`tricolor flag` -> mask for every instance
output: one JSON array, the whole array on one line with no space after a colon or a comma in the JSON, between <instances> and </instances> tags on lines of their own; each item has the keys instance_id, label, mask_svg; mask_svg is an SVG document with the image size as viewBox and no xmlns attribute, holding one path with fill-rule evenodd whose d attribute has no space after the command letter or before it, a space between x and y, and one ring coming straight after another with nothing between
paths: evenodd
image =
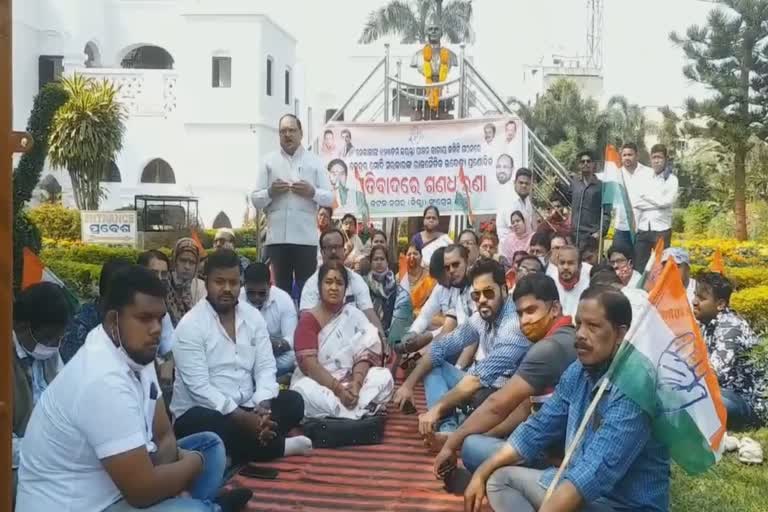
<instances>
[{"instance_id":1,"label":"tricolor flag","mask_svg":"<svg viewBox=\"0 0 768 512\"><path fill-rule=\"evenodd\" d=\"M354 172L355 178L358 184L357 190L355 196L359 215L362 217L364 224L368 224L370 220L370 210L365 191L363 180L358 167L355 167Z\"/></svg>"},{"instance_id":2,"label":"tricolor flag","mask_svg":"<svg viewBox=\"0 0 768 512\"><path fill-rule=\"evenodd\" d=\"M716 375L710 366L706 347L688 302L677 265L671 257L667 262L657 283L649 295L649 303L633 321L630 331L609 372L610 381L649 414L653 422L654 436L666 445L673 459L690 474L702 473L718 460L722 451L722 443L726 428L726 416Z\"/></svg>"},{"instance_id":3,"label":"tricolor flag","mask_svg":"<svg viewBox=\"0 0 768 512\"><path fill-rule=\"evenodd\" d=\"M190 237L194 242L199 252L199 259L203 259L207 257L207 252L202 243L198 234L197 230L193 228L191 231Z\"/></svg>"},{"instance_id":4,"label":"tricolor flag","mask_svg":"<svg viewBox=\"0 0 768 512\"><path fill-rule=\"evenodd\" d=\"M710 263L710 271L720 273L721 275L725 275L725 265L723 257L721 252L718 248L714 253L712 259Z\"/></svg>"},{"instance_id":5,"label":"tricolor flag","mask_svg":"<svg viewBox=\"0 0 768 512\"><path fill-rule=\"evenodd\" d=\"M603 185L602 195L603 199L602 202L604 206L609 206L615 211L622 211L629 224L631 238L634 243L636 232L636 223L632 207L621 170L622 167L620 155L615 146L608 144L605 149L604 162L604 169L599 177L602 181Z\"/></svg>"},{"instance_id":6,"label":"tricolor flag","mask_svg":"<svg viewBox=\"0 0 768 512\"><path fill-rule=\"evenodd\" d=\"M458 175L458 183L454 203L461 207L463 212L467 216L470 226L474 225L474 216L471 204L471 195L469 185L469 179L465 176L463 165L460 165Z\"/></svg>"},{"instance_id":7,"label":"tricolor flag","mask_svg":"<svg viewBox=\"0 0 768 512\"><path fill-rule=\"evenodd\" d=\"M22 251L22 276L21 289L23 290L35 284L42 282L51 282L58 285L63 288L69 301L71 306L76 309L79 305L79 301L75 295L70 291L64 282L49 269L45 267L43 263L33 251L25 246Z\"/></svg>"},{"instance_id":8,"label":"tricolor flag","mask_svg":"<svg viewBox=\"0 0 768 512\"><path fill-rule=\"evenodd\" d=\"M664 239L660 236L657 241L645 268L637 287L645 290L649 292L654 288L655 284L661 275L663 267L662 262L662 254L664 250Z\"/></svg>"}]
</instances>

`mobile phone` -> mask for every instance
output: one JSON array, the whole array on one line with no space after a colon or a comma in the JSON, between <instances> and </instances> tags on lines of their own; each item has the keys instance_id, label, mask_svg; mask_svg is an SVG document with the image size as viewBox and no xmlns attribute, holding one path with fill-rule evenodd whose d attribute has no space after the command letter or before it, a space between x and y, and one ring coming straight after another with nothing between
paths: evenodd
<instances>
[{"instance_id":1,"label":"mobile phone","mask_svg":"<svg viewBox=\"0 0 768 512\"><path fill-rule=\"evenodd\" d=\"M247 465L240 470L238 474L246 477L260 479L268 480L272 480L276 479L279 474L279 470L272 468Z\"/></svg>"}]
</instances>

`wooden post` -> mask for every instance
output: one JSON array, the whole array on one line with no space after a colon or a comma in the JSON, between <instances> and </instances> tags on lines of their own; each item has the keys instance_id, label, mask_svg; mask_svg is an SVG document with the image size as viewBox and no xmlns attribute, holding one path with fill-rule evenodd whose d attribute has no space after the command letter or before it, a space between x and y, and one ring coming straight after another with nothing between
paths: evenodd
<instances>
[{"instance_id":1,"label":"wooden post","mask_svg":"<svg viewBox=\"0 0 768 512\"><path fill-rule=\"evenodd\" d=\"M12 132L12 18L11 14L12 0L0 0L0 350L3 354L0 358L0 512L12 512L11 484L12 476L11 470L12 418L11 412L12 392L12 366L11 362L13 270L12 154L18 152L25 152L32 148L32 140L29 134Z\"/></svg>"}]
</instances>

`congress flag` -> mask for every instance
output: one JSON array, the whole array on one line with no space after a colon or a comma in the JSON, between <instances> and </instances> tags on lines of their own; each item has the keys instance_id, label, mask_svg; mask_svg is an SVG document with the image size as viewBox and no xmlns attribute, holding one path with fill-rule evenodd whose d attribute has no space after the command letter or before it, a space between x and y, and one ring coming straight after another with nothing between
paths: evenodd
<instances>
[{"instance_id":1,"label":"congress flag","mask_svg":"<svg viewBox=\"0 0 768 512\"><path fill-rule=\"evenodd\" d=\"M35 284L42 282L51 282L58 285L64 289L68 300L73 309L77 308L79 304L77 297L72 293L66 285L58 276L45 266L38 256L28 247L22 248L22 276L21 289L23 290Z\"/></svg>"},{"instance_id":2,"label":"congress flag","mask_svg":"<svg viewBox=\"0 0 768 512\"><path fill-rule=\"evenodd\" d=\"M717 461L722 451L722 443L726 425L726 416L716 375L710 366L706 346L688 302L677 265L669 258L648 299L649 304L633 322L630 335L620 350L610 371L610 381L653 418L654 436L667 446L673 459L690 474L702 473Z\"/></svg>"},{"instance_id":3,"label":"congress flag","mask_svg":"<svg viewBox=\"0 0 768 512\"><path fill-rule=\"evenodd\" d=\"M620 210L624 212L624 216L628 219L631 237L634 243L637 230L633 210L621 171L622 165L620 156L615 146L608 144L605 149L604 162L604 169L599 177L603 182L602 201L603 205L611 208L615 211Z\"/></svg>"},{"instance_id":4,"label":"congress flag","mask_svg":"<svg viewBox=\"0 0 768 512\"><path fill-rule=\"evenodd\" d=\"M459 168L458 177L459 186L457 188L454 201L456 205L460 206L464 214L467 216L470 226L474 225L474 215L471 204L471 194L469 185L469 181L464 172L463 164L461 164Z\"/></svg>"}]
</instances>

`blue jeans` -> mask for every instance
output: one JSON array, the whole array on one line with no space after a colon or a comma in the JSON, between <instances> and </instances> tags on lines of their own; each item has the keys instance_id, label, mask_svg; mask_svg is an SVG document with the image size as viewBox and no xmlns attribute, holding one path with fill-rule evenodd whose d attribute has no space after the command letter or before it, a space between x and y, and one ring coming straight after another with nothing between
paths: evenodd
<instances>
[{"instance_id":1,"label":"blue jeans","mask_svg":"<svg viewBox=\"0 0 768 512\"><path fill-rule=\"evenodd\" d=\"M464 466L469 472L474 473L480 465L488 459L505 444L506 440L489 436L476 434L468 436L464 441L461 452L461 458Z\"/></svg>"},{"instance_id":2,"label":"blue jeans","mask_svg":"<svg viewBox=\"0 0 768 512\"><path fill-rule=\"evenodd\" d=\"M445 394L459 383L464 377L466 373L445 362L441 366L433 368L424 380L425 391L427 407L431 409ZM438 432L453 432L457 430L459 423L458 415L454 413L441 421L438 428Z\"/></svg>"},{"instance_id":3,"label":"blue jeans","mask_svg":"<svg viewBox=\"0 0 768 512\"><path fill-rule=\"evenodd\" d=\"M296 367L296 361L295 352L291 350L276 357L277 372L276 376L279 377L283 376L283 375L292 373Z\"/></svg>"},{"instance_id":4,"label":"blue jeans","mask_svg":"<svg viewBox=\"0 0 768 512\"><path fill-rule=\"evenodd\" d=\"M727 412L727 428L730 430L744 430L755 426L759 423L754 412L748 403L740 396L735 392L729 389L721 389L721 395L724 406Z\"/></svg>"},{"instance_id":5,"label":"blue jeans","mask_svg":"<svg viewBox=\"0 0 768 512\"><path fill-rule=\"evenodd\" d=\"M623 246L628 247L632 251L634 251L634 244L630 235L630 231L616 230L615 229L612 244L619 246Z\"/></svg>"},{"instance_id":6,"label":"blue jeans","mask_svg":"<svg viewBox=\"0 0 768 512\"><path fill-rule=\"evenodd\" d=\"M226 459L225 448L223 442L216 434L209 432L202 432L179 439L177 443L181 449L200 452L203 456L204 462L202 471L189 490L191 498L170 498L149 507L140 509L131 506L123 499L108 507L104 512L132 512L141 510L148 512L220 512L220 507L213 502L222 485Z\"/></svg>"}]
</instances>

